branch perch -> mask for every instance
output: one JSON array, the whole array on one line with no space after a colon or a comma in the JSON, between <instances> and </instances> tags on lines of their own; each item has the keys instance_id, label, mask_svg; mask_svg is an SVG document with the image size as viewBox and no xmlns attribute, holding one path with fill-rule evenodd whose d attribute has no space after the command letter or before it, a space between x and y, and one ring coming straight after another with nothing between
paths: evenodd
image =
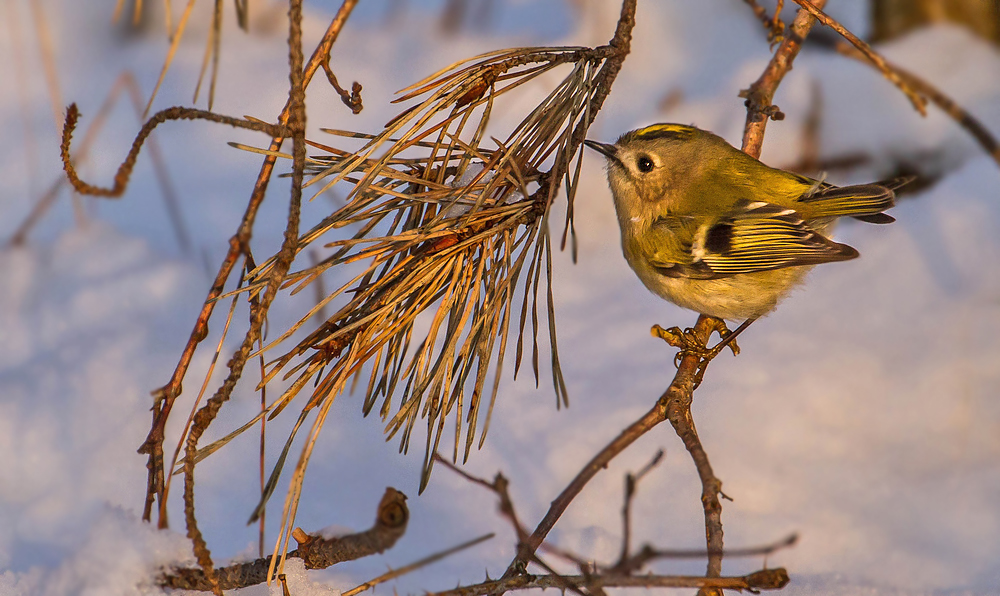
<instances>
[{"instance_id":1,"label":"branch perch","mask_svg":"<svg viewBox=\"0 0 1000 596\"><path fill-rule=\"evenodd\" d=\"M600 471L606 468L610 461L649 430L666 420L677 421L674 427L681 427L686 437L691 435L684 427L690 416L684 417L681 411L685 404L689 405L701 359L693 354L687 354L681 360L673 381L651 410L623 431L588 463L552 503L549 510L529 537L520 545L518 555L507 569L504 579L517 574L535 553L559 518L587 483ZM716 328L711 317L701 316L697 322L694 332L703 342L707 342L709 334ZM718 545L709 544L709 548L721 551L721 538Z\"/></svg>"}]
</instances>

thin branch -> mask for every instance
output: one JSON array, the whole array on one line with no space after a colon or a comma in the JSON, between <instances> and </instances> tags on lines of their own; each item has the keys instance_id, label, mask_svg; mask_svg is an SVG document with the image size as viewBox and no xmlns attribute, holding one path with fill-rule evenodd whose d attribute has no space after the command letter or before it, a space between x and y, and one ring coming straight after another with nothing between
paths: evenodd
<instances>
[{"instance_id":1,"label":"thin branch","mask_svg":"<svg viewBox=\"0 0 1000 596\"><path fill-rule=\"evenodd\" d=\"M306 569L320 569L344 562L383 552L392 547L405 532L409 517L404 494L391 488L387 488L378 506L375 524L367 531L333 538L309 535L297 528L296 537L300 547L288 553L287 557L303 559ZM272 555L254 560L232 565L214 570L218 587L225 590L241 588L266 582ZM209 591L213 589L213 585L201 568L182 568L171 570L159 578L158 585L178 589ZM474 543L486 538L478 538Z\"/></svg>"},{"instance_id":2,"label":"thin branch","mask_svg":"<svg viewBox=\"0 0 1000 596\"><path fill-rule=\"evenodd\" d=\"M734 549L727 549L723 552L714 552L701 549L659 549L647 544L635 555L615 565L610 571L621 574L631 574L637 572L650 562L659 559L676 559L699 558L715 555L722 555L726 557L747 557L766 556L795 545L798 539L798 534L792 534L774 543L762 546Z\"/></svg>"},{"instance_id":3,"label":"thin branch","mask_svg":"<svg viewBox=\"0 0 1000 596\"><path fill-rule=\"evenodd\" d=\"M783 39L785 24L780 18L784 0L778 0L773 17L768 16L765 8L757 4L757 0L743 0L750 7L754 14L762 23L768 32L768 41L772 43L779 42Z\"/></svg>"},{"instance_id":4,"label":"thin branch","mask_svg":"<svg viewBox=\"0 0 1000 596\"><path fill-rule=\"evenodd\" d=\"M65 172L74 189L81 194L111 198L117 198L122 195L127 185L139 153L147 138L158 125L170 120L204 120L266 133L272 135L284 133L284 127L253 120L235 118L203 110L180 107L168 108L157 113L145 122L134 140L129 152L116 173L113 186L109 188L95 186L81 180L74 168L70 154L70 144L81 113L73 102L67 109L60 148Z\"/></svg>"},{"instance_id":5,"label":"thin branch","mask_svg":"<svg viewBox=\"0 0 1000 596\"><path fill-rule=\"evenodd\" d=\"M616 587L644 587L697 588L719 590L727 589L736 590L778 590L787 585L789 579L785 568L764 569L744 576L728 577L676 576L664 575L620 576L604 575L600 576L584 575L571 576L531 575L518 575L449 590L427 594L426 596L484 596L492 594L500 594L506 591L540 588L561 588L565 581L582 589L594 586L603 588Z\"/></svg>"},{"instance_id":6,"label":"thin branch","mask_svg":"<svg viewBox=\"0 0 1000 596\"><path fill-rule=\"evenodd\" d=\"M772 103L776 90L782 79L791 68L805 38L815 22L815 18L805 9L799 9L787 34L762 74L748 89L741 91L740 96L746 99L745 105L748 111L742 145L743 151L754 157L759 157L768 119L781 120L785 115ZM826 0L817 0L814 6L821 7L825 5Z\"/></svg>"},{"instance_id":7,"label":"thin branch","mask_svg":"<svg viewBox=\"0 0 1000 596\"><path fill-rule=\"evenodd\" d=\"M951 98L930 83L916 75L887 61L885 65L911 87L943 111L969 133L991 158L1000 165L1000 144L990 131L976 118ZM869 64L870 62L862 52L844 42L839 42L836 47L837 51L844 55Z\"/></svg>"},{"instance_id":8,"label":"thin branch","mask_svg":"<svg viewBox=\"0 0 1000 596\"><path fill-rule=\"evenodd\" d=\"M493 538L495 534L489 533L419 560L384 574L356 587L342 593L341 596L354 596L377 585L401 576L405 574L443 559L451 555Z\"/></svg>"},{"instance_id":9,"label":"thin branch","mask_svg":"<svg viewBox=\"0 0 1000 596\"><path fill-rule=\"evenodd\" d=\"M360 94L362 90L362 86L356 80L352 85L351 93L349 92L340 85L335 74L332 69L328 59L322 66L328 80L340 97L343 103L352 110L353 114L359 114L363 108L362 98Z\"/></svg>"},{"instance_id":10,"label":"thin branch","mask_svg":"<svg viewBox=\"0 0 1000 596\"><path fill-rule=\"evenodd\" d=\"M915 108L921 115L926 116L926 110L927 98L920 93L911 85L877 53L867 44L821 10L823 2L811 2L807 0L793 0L823 24L831 28L846 39L866 57L887 79L898 87L907 97Z\"/></svg>"},{"instance_id":11,"label":"thin branch","mask_svg":"<svg viewBox=\"0 0 1000 596\"><path fill-rule=\"evenodd\" d=\"M628 473L625 480L624 502L622 509L623 526L622 539L622 546L619 561L615 564L614 569L618 570L625 562L629 558L631 537L631 505L639 482L644 476L661 462L665 453L661 448L648 463L638 472L634 474Z\"/></svg>"},{"instance_id":12,"label":"thin branch","mask_svg":"<svg viewBox=\"0 0 1000 596\"><path fill-rule=\"evenodd\" d=\"M539 547L568 506L596 474L607 467L611 460L651 429L671 417L683 421L677 412L686 403L689 408L695 380L701 360L697 355L689 353L681 358L674 380L650 411L624 430L581 469L577 475L552 503L549 510L526 541L521 545L517 556L508 568L504 578L516 575ZM696 324L694 334L705 343L716 326L713 319L702 315Z\"/></svg>"},{"instance_id":13,"label":"thin branch","mask_svg":"<svg viewBox=\"0 0 1000 596\"><path fill-rule=\"evenodd\" d=\"M468 473L437 453L434 454L436 462L471 482L487 489L497 495L500 500L499 509L512 524L519 543L523 542L528 535L527 531L519 521L515 512L512 500L509 495L509 481L499 472L492 483ZM582 569L587 567L591 564L579 556L545 541L538 549L554 555L576 565ZM537 556L534 561L538 562Z\"/></svg>"},{"instance_id":14,"label":"thin branch","mask_svg":"<svg viewBox=\"0 0 1000 596\"><path fill-rule=\"evenodd\" d=\"M492 483L472 475L466 472L443 457L436 451L433 456L436 462L441 464L450 470L471 482L491 490L500 500L499 509L502 515L511 522L519 542L524 540L527 534L517 515L508 489L510 481L501 473L497 473Z\"/></svg>"},{"instance_id":15,"label":"thin branch","mask_svg":"<svg viewBox=\"0 0 1000 596\"><path fill-rule=\"evenodd\" d=\"M115 103L123 90L128 93L140 125L144 119L142 112L143 108L139 88L132 74L126 71L117 78L103 103L98 110L76 150L76 163L85 159L90 147ZM181 250L186 253L191 251L190 235L187 230L161 151L152 135L147 140L151 159L164 201L170 219ZM64 185L70 181L65 175L59 175L43 196L39 198L32 210L11 237L9 243L14 246L24 244L29 233L55 201ZM29 155L34 154L31 150L29 137Z\"/></svg>"},{"instance_id":16,"label":"thin branch","mask_svg":"<svg viewBox=\"0 0 1000 596\"><path fill-rule=\"evenodd\" d=\"M722 509L719 499L722 483L715 475L697 432L691 412L694 390L700 383L709 362L698 355L687 354L683 354L675 382L667 389L666 414L678 437L682 440L694 463L702 485L701 499L704 511L708 557L706 577L720 577L724 549L721 517ZM700 315L693 332L700 345L707 346L711 332L725 328L723 321L704 315ZM676 379L682 375L681 368L686 365L695 367L690 387L686 382L686 376L679 384ZM707 585L698 592L704 596L722 596L721 591Z\"/></svg>"},{"instance_id":17,"label":"thin branch","mask_svg":"<svg viewBox=\"0 0 1000 596\"><path fill-rule=\"evenodd\" d=\"M265 195L277 158L270 154L264 160L242 220L236 233L230 238L228 251L221 265L176 367L168 383L156 392L151 430L138 452L149 455L148 467L150 478L143 519L149 521L154 498L164 501L166 497L163 487L163 444L165 426L174 402L181 391L182 382L199 343L207 337L208 321L214 311L216 300L222 293L240 255L245 253L249 245L256 216ZM344 0L302 73L303 87L308 85L314 74L328 58L331 49L358 0ZM283 127L290 119L290 102L285 105L277 120ZM269 150L277 153L284 139L284 135L277 135L272 138ZM166 527L166 518L160 518L159 527Z\"/></svg>"},{"instance_id":18,"label":"thin branch","mask_svg":"<svg viewBox=\"0 0 1000 596\"><path fill-rule=\"evenodd\" d=\"M289 115L287 126L293 138L293 170L287 222L282 244L257 308L251 312L250 325L240 347L229 362L229 374L216 392L197 413L186 440L186 460L184 466L184 511L188 537L192 542L196 557L217 596L223 596L215 574L209 549L198 527L194 502L194 472L198 441L217 415L222 406L230 397L255 343L259 342L266 314L294 259L298 247L302 189L305 161L305 129L306 123L301 32L302 10L301 0L291 0L289 7ZM288 538L285 534L284 549L279 538L267 574L271 574L280 549L279 573L283 571Z\"/></svg>"}]
</instances>

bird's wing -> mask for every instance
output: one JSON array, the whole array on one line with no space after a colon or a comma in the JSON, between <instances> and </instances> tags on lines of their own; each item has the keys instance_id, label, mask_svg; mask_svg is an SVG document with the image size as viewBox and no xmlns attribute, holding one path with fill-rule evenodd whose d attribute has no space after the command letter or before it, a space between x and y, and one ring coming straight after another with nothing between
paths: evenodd
<instances>
[{"instance_id":1,"label":"bird's wing","mask_svg":"<svg viewBox=\"0 0 1000 596\"><path fill-rule=\"evenodd\" d=\"M692 246L693 262L703 264L717 277L771 270L793 266L808 265L852 259L858 256L858 252L850 246L834 242L811 228L794 210L767 203L759 202L746 204L714 223L704 225L699 231Z\"/></svg>"},{"instance_id":2,"label":"bird's wing","mask_svg":"<svg viewBox=\"0 0 1000 596\"><path fill-rule=\"evenodd\" d=\"M684 244L683 249L648 253L651 264L663 275L696 279L711 279L747 273L852 259L858 256L858 251L845 244L835 242L812 229L794 210L767 203L746 203L717 221L700 225L691 236L691 241ZM673 255L684 254L683 258L666 259L660 255Z\"/></svg>"},{"instance_id":3,"label":"bird's wing","mask_svg":"<svg viewBox=\"0 0 1000 596\"><path fill-rule=\"evenodd\" d=\"M695 259L693 252L698 226L693 217L665 216L655 220L650 229L639 241L639 248L646 261L660 274L674 278L710 279L718 277L705 263Z\"/></svg>"}]
</instances>

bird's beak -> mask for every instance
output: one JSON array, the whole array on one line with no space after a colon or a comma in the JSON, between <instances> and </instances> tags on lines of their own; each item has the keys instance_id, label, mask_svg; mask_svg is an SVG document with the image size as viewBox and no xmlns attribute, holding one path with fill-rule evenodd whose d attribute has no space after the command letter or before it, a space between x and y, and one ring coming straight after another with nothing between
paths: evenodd
<instances>
[{"instance_id":1,"label":"bird's beak","mask_svg":"<svg viewBox=\"0 0 1000 596\"><path fill-rule=\"evenodd\" d=\"M597 151L603 155L609 160L614 162L618 162L620 161L617 154L618 150L616 146L612 144L603 143L591 140L585 140L584 144L588 147Z\"/></svg>"}]
</instances>

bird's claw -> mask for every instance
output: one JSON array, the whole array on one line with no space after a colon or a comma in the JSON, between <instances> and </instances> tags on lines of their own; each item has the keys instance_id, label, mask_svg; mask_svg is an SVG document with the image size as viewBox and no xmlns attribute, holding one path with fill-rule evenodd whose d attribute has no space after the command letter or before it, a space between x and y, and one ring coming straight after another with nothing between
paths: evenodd
<instances>
[{"instance_id":1,"label":"bird's claw","mask_svg":"<svg viewBox=\"0 0 1000 596\"><path fill-rule=\"evenodd\" d=\"M734 356L739 354L740 350L734 338L728 339L733 333L721 319L713 319L713 331L719 334L721 341L710 349L697 337L693 328L686 328L682 330L677 326L665 329L658 325L654 325L650 331L653 336L662 339L668 344L679 349L674 358L674 365L679 367L681 360L688 355L694 355L700 359L694 380L694 386L697 387L702 381L708 363L713 359L727 346L732 350Z\"/></svg>"},{"instance_id":2,"label":"bird's claw","mask_svg":"<svg viewBox=\"0 0 1000 596\"><path fill-rule=\"evenodd\" d=\"M714 325L713 331L718 333L721 341L710 350L713 359L723 348L728 346L732 351L734 356L738 356L740 352L740 348L736 342L736 338L729 339L734 332L727 327L724 320L720 319L713 319Z\"/></svg>"},{"instance_id":3,"label":"bird's claw","mask_svg":"<svg viewBox=\"0 0 1000 596\"><path fill-rule=\"evenodd\" d=\"M697 337L692 328L687 328L682 330L677 326L665 329L658 325L654 325L651 330L653 336L662 339L668 344L679 349L679 351L675 359L679 363L680 358L687 354L693 354L701 356L706 352L705 346Z\"/></svg>"},{"instance_id":4,"label":"bird's claw","mask_svg":"<svg viewBox=\"0 0 1000 596\"><path fill-rule=\"evenodd\" d=\"M726 341L733 333L721 319L713 319L713 331L718 333L722 341L710 348L700 341L692 328L686 328L682 330L677 326L665 329L658 325L654 325L650 331L653 336L662 339L671 346L679 348L678 358L682 358L685 355L690 354L698 356L703 359L711 360L724 348L728 346L732 351L735 357L741 350L734 339Z\"/></svg>"}]
</instances>

